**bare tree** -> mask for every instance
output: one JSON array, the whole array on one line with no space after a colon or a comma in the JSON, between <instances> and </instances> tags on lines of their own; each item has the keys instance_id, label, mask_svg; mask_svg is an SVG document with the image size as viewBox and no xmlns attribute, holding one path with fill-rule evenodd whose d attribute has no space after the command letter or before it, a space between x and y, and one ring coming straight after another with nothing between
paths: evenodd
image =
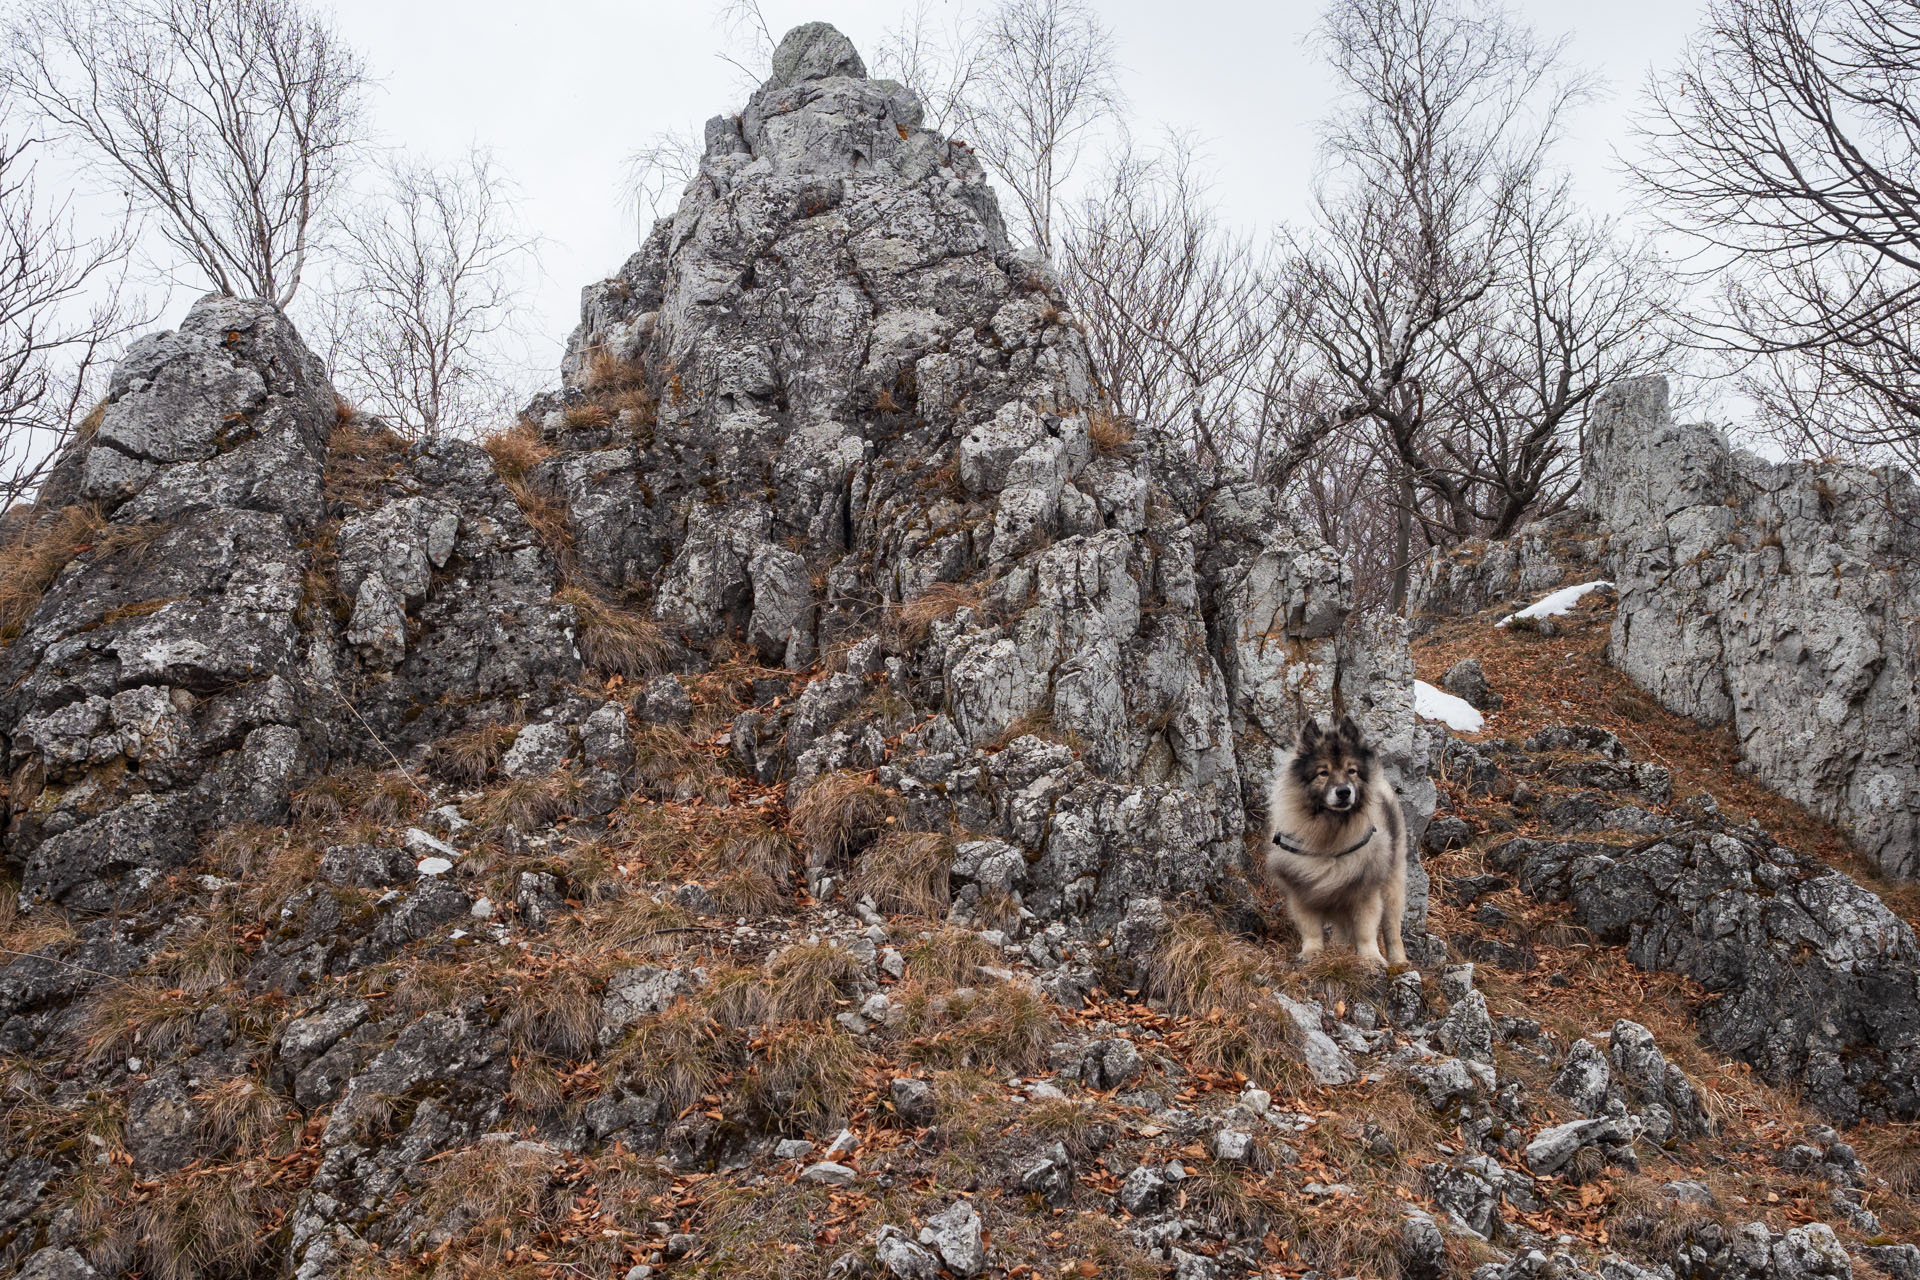
<instances>
[{"instance_id":1,"label":"bare tree","mask_svg":"<svg viewBox=\"0 0 1920 1280\"><path fill-rule=\"evenodd\" d=\"M1344 100L1325 125L1326 169L1317 193L1314 235L1293 238L1292 282L1309 307L1303 332L1319 353L1344 419L1367 419L1380 434L1381 454L1395 471L1400 513L1391 603L1404 603L1415 521L1462 537L1474 524L1472 493L1433 448L1439 397L1454 377L1447 335L1489 321L1500 281L1512 271L1525 194L1539 182L1562 115L1585 87L1558 72L1559 45L1544 43L1502 11L1474 0L1336 0L1321 30Z\"/></svg>"},{"instance_id":2,"label":"bare tree","mask_svg":"<svg viewBox=\"0 0 1920 1280\"><path fill-rule=\"evenodd\" d=\"M1447 428L1435 434L1429 457L1464 493L1472 525L1448 531L1504 538L1524 520L1549 515L1566 507L1577 489L1580 434L1590 400L1606 386L1640 374L1676 371L1683 355L1676 321L1678 298L1673 279L1645 246L1625 238L1611 222L1578 212L1563 181L1542 181L1518 194L1509 266L1489 295L1491 305L1472 323L1443 332L1451 380L1443 395Z\"/></svg>"},{"instance_id":3,"label":"bare tree","mask_svg":"<svg viewBox=\"0 0 1920 1280\"><path fill-rule=\"evenodd\" d=\"M285 307L296 295L319 229L357 137L365 75L361 60L322 19L306 11L297 0L33 0L8 25L7 82L55 128L80 143L101 176L155 216L153 226L173 251L224 294L259 296Z\"/></svg>"},{"instance_id":4,"label":"bare tree","mask_svg":"<svg viewBox=\"0 0 1920 1280\"><path fill-rule=\"evenodd\" d=\"M400 159L385 166L385 198L364 204L342 227L338 275L318 306L335 383L362 408L377 413L413 435L445 434L471 430L493 414L502 398L501 357L492 340L510 327L534 250L534 241L519 230L512 188L486 153L477 151L459 163L437 168Z\"/></svg>"},{"instance_id":5,"label":"bare tree","mask_svg":"<svg viewBox=\"0 0 1920 1280\"><path fill-rule=\"evenodd\" d=\"M107 360L130 330L147 319L124 298L124 270L131 238L124 219L94 240L78 235L65 203L49 203L39 195L34 177L34 139L8 140L0 136L0 512L32 497L82 417Z\"/></svg>"},{"instance_id":6,"label":"bare tree","mask_svg":"<svg viewBox=\"0 0 1920 1280\"><path fill-rule=\"evenodd\" d=\"M1244 471L1256 462L1263 362L1276 330L1263 263L1250 241L1224 228L1198 174L1192 140L1176 134L1162 151L1143 150L1127 140L1113 152L1101 176L1063 218L1059 265L1063 284L1082 319L1103 385L1116 411L1147 431L1150 440L1208 471L1223 467Z\"/></svg>"},{"instance_id":7,"label":"bare tree","mask_svg":"<svg viewBox=\"0 0 1920 1280\"><path fill-rule=\"evenodd\" d=\"M896 80L913 90L921 99L928 129L950 134L967 119L980 70L981 46L965 10L951 11L944 22L937 20L929 0L917 0L897 27L887 29L875 53L875 68L883 77Z\"/></svg>"},{"instance_id":8,"label":"bare tree","mask_svg":"<svg viewBox=\"0 0 1920 1280\"><path fill-rule=\"evenodd\" d=\"M1061 192L1096 127L1117 115L1124 101L1115 76L1114 41L1110 30L1082 0L1006 0L983 17L973 35L978 60L959 113L959 124L988 165L1012 192L1021 209L1032 246L1049 259L1055 250L1055 208Z\"/></svg>"},{"instance_id":9,"label":"bare tree","mask_svg":"<svg viewBox=\"0 0 1920 1280\"><path fill-rule=\"evenodd\" d=\"M662 130L625 158L622 192L633 209L639 234L644 238L653 222L670 213L681 194L697 175L704 150L703 140L692 124L682 129Z\"/></svg>"},{"instance_id":10,"label":"bare tree","mask_svg":"<svg viewBox=\"0 0 1920 1280\"><path fill-rule=\"evenodd\" d=\"M1675 72L1652 83L1641 132L1646 154L1636 172L1656 210L1693 240L1693 269L1723 288L1725 320L1702 328L1705 336L1755 360L1751 387L1774 416L1817 448L1892 447L1910 462L1920 462L1920 216L1920 4L1912 0L1716 0L1689 57Z\"/></svg>"}]
</instances>

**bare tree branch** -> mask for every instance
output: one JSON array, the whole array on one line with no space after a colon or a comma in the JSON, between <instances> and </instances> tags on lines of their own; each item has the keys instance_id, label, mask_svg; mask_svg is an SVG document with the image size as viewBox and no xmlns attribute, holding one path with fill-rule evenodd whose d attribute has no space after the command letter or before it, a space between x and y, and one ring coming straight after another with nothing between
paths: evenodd
<instances>
[{"instance_id":1,"label":"bare tree branch","mask_svg":"<svg viewBox=\"0 0 1920 1280\"><path fill-rule=\"evenodd\" d=\"M401 159L385 166L385 198L362 205L343 225L339 275L319 303L322 333L336 384L362 408L378 414L411 435L469 432L495 413L502 398L501 354L489 340L511 326L536 243L518 229L513 190L488 154L478 150L458 163L437 168Z\"/></svg>"},{"instance_id":2,"label":"bare tree branch","mask_svg":"<svg viewBox=\"0 0 1920 1280\"><path fill-rule=\"evenodd\" d=\"M1646 153L1635 172L1652 208L1695 246L1690 268L1721 291L1723 313L1698 325L1700 338L1747 359L1745 385L1778 437L1816 452L1891 452L1911 465L1920 462L1920 216L1920 3L1915 0L1718 0L1683 66L1651 84L1640 130Z\"/></svg>"},{"instance_id":3,"label":"bare tree branch","mask_svg":"<svg viewBox=\"0 0 1920 1280\"><path fill-rule=\"evenodd\" d=\"M153 225L172 250L224 294L259 296L285 307L295 297L327 208L357 140L365 75L360 58L322 21L291 0L35 0L8 23L7 83L57 130L79 143L99 175L155 216Z\"/></svg>"},{"instance_id":4,"label":"bare tree branch","mask_svg":"<svg viewBox=\"0 0 1920 1280\"><path fill-rule=\"evenodd\" d=\"M149 319L125 295L125 267L132 238L129 222L124 217L95 239L79 236L65 203L44 201L36 187L33 160L36 141L0 139L0 512L32 497L97 393L106 364L128 333Z\"/></svg>"}]
</instances>

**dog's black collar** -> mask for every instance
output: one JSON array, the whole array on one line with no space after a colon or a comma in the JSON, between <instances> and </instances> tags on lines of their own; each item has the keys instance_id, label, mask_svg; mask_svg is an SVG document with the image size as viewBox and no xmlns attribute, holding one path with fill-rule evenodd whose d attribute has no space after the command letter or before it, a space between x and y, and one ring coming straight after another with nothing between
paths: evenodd
<instances>
[{"instance_id":1,"label":"dog's black collar","mask_svg":"<svg viewBox=\"0 0 1920 1280\"><path fill-rule=\"evenodd\" d=\"M1359 850L1372 840L1377 833L1377 827L1371 825L1367 832L1356 842L1350 846L1335 853L1327 854L1320 854L1299 845L1276 832L1273 837L1273 843L1286 851L1303 856L1318 856L1336 859L1347 856Z\"/></svg>"}]
</instances>

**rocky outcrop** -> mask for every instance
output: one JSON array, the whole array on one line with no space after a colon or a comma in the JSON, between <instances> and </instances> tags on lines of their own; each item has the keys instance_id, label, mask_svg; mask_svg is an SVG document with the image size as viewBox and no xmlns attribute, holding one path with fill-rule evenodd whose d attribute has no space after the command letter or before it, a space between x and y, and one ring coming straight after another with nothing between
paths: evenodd
<instances>
[{"instance_id":1,"label":"rocky outcrop","mask_svg":"<svg viewBox=\"0 0 1920 1280\"><path fill-rule=\"evenodd\" d=\"M191 857L205 834L240 823L280 822L295 784L331 764L408 755L475 718L503 720L540 711L579 670L572 607L555 601L558 570L478 446L453 440L386 452L382 474L363 476L350 494L329 488L328 471L344 460L329 449L342 418L324 371L280 312L264 303L209 297L193 307L179 329L140 340L114 372L97 431L77 444L52 477L41 506L106 514L98 537L78 547L5 653L0 718L12 781L6 847L28 899L99 911Z\"/></svg>"},{"instance_id":2,"label":"rocky outcrop","mask_svg":"<svg viewBox=\"0 0 1920 1280\"><path fill-rule=\"evenodd\" d=\"M821 653L853 653L789 704L744 716L733 738L748 767L802 789L828 772L871 769L905 797L916 826L961 828L1014 843L1029 864L1009 890L1042 917L1092 912L1110 920L1138 893L1220 895L1241 865L1248 806L1304 716L1345 705L1384 743L1417 831L1433 804L1415 737L1404 636L1346 627L1351 590L1343 565L1251 484L1201 496L1160 472L1108 422L1078 325L1040 266L1012 251L980 163L966 147L923 128L921 104L901 85L867 78L857 52L832 29L801 29L742 113L709 121L701 168L681 204L614 278L589 289L563 365L566 390L532 409L551 456L528 479L566 504L581 557L605 591L640 603L679 640L697 649L735 637L764 661L802 664Z\"/></svg>"},{"instance_id":3,"label":"rocky outcrop","mask_svg":"<svg viewBox=\"0 0 1920 1280\"><path fill-rule=\"evenodd\" d=\"M1839 1122L1920 1116L1920 947L1911 928L1879 899L1850 878L1719 816L1704 798L1673 816L1656 811L1671 799L1671 783L1661 766L1632 762L1618 738L1590 726L1547 729L1523 743L1449 741L1445 769L1471 797L1508 798L1550 833L1493 842L1483 856L1490 875L1450 887L1458 900L1513 883L1535 899L1571 904L1574 919L1599 942L1620 947L1640 967L1686 974L1710 993L1696 1014L1703 1038L1717 1050L1751 1064L1764 1078L1797 1089L1808 1103ZM1614 1028L1608 1059L1588 1046L1555 1088L1594 1115L1614 1096L1658 1107L1667 1131L1697 1132L1705 1119L1684 1077L1670 1084L1667 1064L1647 1052L1643 1029L1624 1022ZM1468 953L1523 966L1522 954L1496 945L1467 943Z\"/></svg>"},{"instance_id":4,"label":"rocky outcrop","mask_svg":"<svg viewBox=\"0 0 1920 1280\"><path fill-rule=\"evenodd\" d=\"M1528 525L1506 540L1468 543L1448 550L1433 549L1413 567L1409 590L1411 625L1424 631L1438 618L1476 615L1499 606L1509 611L1537 600L1562 586L1601 577L1606 541L1605 531L1591 511L1576 507Z\"/></svg>"},{"instance_id":5,"label":"rocky outcrop","mask_svg":"<svg viewBox=\"0 0 1920 1280\"><path fill-rule=\"evenodd\" d=\"M1890 877L1920 876L1920 538L1920 492L1900 469L1803 462L1773 463L1736 451L1711 427L1675 424L1668 411L1666 382L1652 377L1615 386L1597 399L1583 455L1586 497L1611 533L1606 559L1621 595L1612 634L1611 660L1668 707L1706 724L1731 724L1746 760L1766 784L1845 829L1857 847Z\"/></svg>"},{"instance_id":6,"label":"rocky outcrop","mask_svg":"<svg viewBox=\"0 0 1920 1280\"><path fill-rule=\"evenodd\" d=\"M50 482L46 505L63 498L109 510L112 520L89 548L57 576L5 655L0 727L9 753L11 821L5 843L27 897L96 911L114 904L121 877L150 878L186 861L196 849L196 833L240 821L274 821L284 814L290 784L310 762L310 736L301 728L312 707L308 639L300 617L312 535L323 517L322 473L334 406L324 371L284 318L268 306L211 299L197 306L180 329L136 342L113 374L97 431L65 459Z\"/></svg>"}]
</instances>

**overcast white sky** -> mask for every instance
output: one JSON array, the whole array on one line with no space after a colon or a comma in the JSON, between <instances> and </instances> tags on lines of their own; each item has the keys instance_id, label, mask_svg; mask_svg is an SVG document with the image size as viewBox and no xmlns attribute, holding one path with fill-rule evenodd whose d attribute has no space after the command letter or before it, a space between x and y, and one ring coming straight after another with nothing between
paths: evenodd
<instances>
[{"instance_id":1,"label":"overcast white sky","mask_svg":"<svg viewBox=\"0 0 1920 1280\"><path fill-rule=\"evenodd\" d=\"M528 329L535 365L552 376L561 343L577 319L578 288L611 273L638 244L637 228L618 191L623 158L655 133L742 106L741 73L715 55L726 43L710 0L546 0L336 0L337 22L380 78L372 113L383 142L442 156L477 144L491 148L522 189L526 222L546 241ZM1233 222L1254 229L1301 216L1313 162L1313 122L1323 109L1328 85L1306 44L1320 3L1294 0L1268 4L1205 0L1093 0L1114 31L1135 119L1143 132L1162 125L1193 130L1205 143L1222 203ZM1564 157L1590 201L1611 211L1623 204L1611 154L1649 69L1672 63L1699 21L1701 0L1617 0L1606 7L1520 0L1516 7L1544 36L1568 35L1572 62L1604 76L1612 95L1581 113ZM868 56L910 0L763 0L776 35L803 20L830 20Z\"/></svg>"}]
</instances>

